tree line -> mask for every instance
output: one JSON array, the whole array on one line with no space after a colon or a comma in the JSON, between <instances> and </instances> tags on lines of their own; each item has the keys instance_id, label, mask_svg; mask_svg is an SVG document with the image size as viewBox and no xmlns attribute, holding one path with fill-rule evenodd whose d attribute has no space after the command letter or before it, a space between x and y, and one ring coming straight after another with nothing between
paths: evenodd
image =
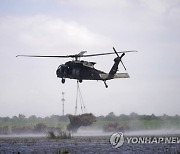
<instances>
[{"instance_id":1,"label":"tree line","mask_svg":"<svg viewBox=\"0 0 180 154\"><path fill-rule=\"evenodd\" d=\"M104 116L103 115L99 116L96 116L97 121L98 120L105 121L109 121L126 120L180 120L180 116L178 115L170 116L165 114L160 116L156 116L155 114L147 115L140 115L134 112L131 113L127 115L128 114L120 114L119 116L114 114L114 112L111 112ZM32 115L28 117L27 117L23 114L19 114L18 116L8 117L0 117L0 123L2 124L4 121L5 123L12 122L31 122L29 123L38 122L49 122L53 123L58 122L68 122L69 120L68 115L69 117L69 114L65 115L53 115L42 118L43 117L37 117L36 115Z\"/></svg>"},{"instance_id":2,"label":"tree line","mask_svg":"<svg viewBox=\"0 0 180 154\"><path fill-rule=\"evenodd\" d=\"M173 128L178 129L180 128L180 117L179 115L171 116L165 114L160 116L157 116L153 114L149 115L140 115L134 112L133 112L128 115L124 114L116 115L112 112L111 112L104 116L96 116L96 122L90 127L94 127L98 129L102 129L106 131L135 130L160 129L164 128L171 129ZM55 131L57 132L62 130L66 130L66 128L69 123L69 121L68 114L63 116L61 115L53 115L42 118L43 117L38 117L34 115L27 117L22 114L17 115L19 116L7 117L0 117L0 134L6 134L39 133L46 133L49 131Z\"/></svg>"}]
</instances>

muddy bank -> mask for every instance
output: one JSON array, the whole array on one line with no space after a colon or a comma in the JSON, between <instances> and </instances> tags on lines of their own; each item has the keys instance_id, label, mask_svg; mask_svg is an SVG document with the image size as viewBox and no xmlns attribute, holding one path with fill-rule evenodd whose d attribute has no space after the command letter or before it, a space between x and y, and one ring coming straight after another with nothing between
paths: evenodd
<instances>
[{"instance_id":1,"label":"muddy bank","mask_svg":"<svg viewBox=\"0 0 180 154\"><path fill-rule=\"evenodd\" d=\"M20 137L22 138L14 137L6 137L0 138L0 153L32 153L43 153L41 154L48 153L73 153L71 154L78 153L90 153L88 154L97 153L123 153L121 154L134 153L142 154L146 153L148 154L154 153L158 153L162 154L167 153L176 153L180 152L180 144L130 144L126 143L123 145L118 149L113 149L109 141L110 136L87 136L79 137L81 136L76 136L71 139L67 140L58 140L48 139L45 137Z\"/></svg>"}]
</instances>

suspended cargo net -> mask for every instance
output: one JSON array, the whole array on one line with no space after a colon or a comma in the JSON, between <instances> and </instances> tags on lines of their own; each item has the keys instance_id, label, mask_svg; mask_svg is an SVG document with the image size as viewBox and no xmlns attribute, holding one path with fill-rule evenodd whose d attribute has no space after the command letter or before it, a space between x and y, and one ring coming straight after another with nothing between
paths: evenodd
<instances>
[{"instance_id":1,"label":"suspended cargo net","mask_svg":"<svg viewBox=\"0 0 180 154\"><path fill-rule=\"evenodd\" d=\"M86 114L76 115L69 115L69 118L70 122L67 127L67 129L68 131L77 132L78 128L82 126L89 126L94 122L96 121L96 117L91 113L84 113Z\"/></svg>"},{"instance_id":2,"label":"suspended cargo net","mask_svg":"<svg viewBox=\"0 0 180 154\"><path fill-rule=\"evenodd\" d=\"M67 129L68 131L77 132L78 128L82 126L89 126L94 122L96 121L96 117L91 113L87 113L87 108L86 110L85 104L83 100L82 94L79 86L79 82L77 80L77 87L76 100L75 111L75 115L69 115L68 117L70 122L67 127ZM82 114L80 115L76 115L77 113L78 105L78 101L80 104L80 106Z\"/></svg>"},{"instance_id":3,"label":"suspended cargo net","mask_svg":"<svg viewBox=\"0 0 180 154\"><path fill-rule=\"evenodd\" d=\"M87 108L86 110L85 104L83 100L82 94L79 86L79 81L77 81L77 88L76 99L75 112L75 116L77 114L78 104L79 101L80 105L80 106L82 114L85 113L87 113Z\"/></svg>"}]
</instances>

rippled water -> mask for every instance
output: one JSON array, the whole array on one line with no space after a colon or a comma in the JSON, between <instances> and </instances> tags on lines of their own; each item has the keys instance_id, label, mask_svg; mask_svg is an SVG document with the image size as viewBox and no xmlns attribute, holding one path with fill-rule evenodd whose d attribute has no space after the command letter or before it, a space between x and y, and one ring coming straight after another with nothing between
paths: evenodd
<instances>
[{"instance_id":1,"label":"rippled water","mask_svg":"<svg viewBox=\"0 0 180 154\"><path fill-rule=\"evenodd\" d=\"M133 131L128 131L122 132L125 134L123 135L132 136L142 136L144 135L149 136L153 135L157 136L161 136L178 135L179 137L180 133L180 130L172 130L174 129L170 130L162 129L160 130L149 130ZM115 132L104 132L101 130L81 130L76 133L72 135L77 136L108 136L112 134L113 133Z\"/></svg>"},{"instance_id":2,"label":"rippled water","mask_svg":"<svg viewBox=\"0 0 180 154\"><path fill-rule=\"evenodd\" d=\"M160 154L169 153L176 154L180 153L180 143L172 144L148 144L136 143L138 144L127 143L127 142L117 149L113 148L109 141L111 133L105 133L101 130L91 131L80 130L78 133L74 134L72 139L66 140L59 140L47 139L45 134L37 134L39 135L30 134L7 136L0 136L0 153L29 153L27 154L34 153L61 153L66 152L74 154L75 153L86 153L90 154L95 153L111 153L115 154L116 153L127 154L131 153L144 154L144 153L149 154L156 153ZM124 132L124 135L131 136L137 136L150 135L155 136L153 135L162 136L171 135L175 136L180 134L180 130L155 130L151 131L134 131Z\"/></svg>"}]
</instances>

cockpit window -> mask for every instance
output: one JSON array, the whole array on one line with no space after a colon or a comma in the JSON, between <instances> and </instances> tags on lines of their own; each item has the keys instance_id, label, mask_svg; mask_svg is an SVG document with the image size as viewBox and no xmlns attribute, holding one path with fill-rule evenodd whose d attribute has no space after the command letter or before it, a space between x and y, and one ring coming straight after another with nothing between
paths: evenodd
<instances>
[{"instance_id":1,"label":"cockpit window","mask_svg":"<svg viewBox=\"0 0 180 154\"><path fill-rule=\"evenodd\" d=\"M58 69L60 69L62 65L59 65Z\"/></svg>"}]
</instances>

